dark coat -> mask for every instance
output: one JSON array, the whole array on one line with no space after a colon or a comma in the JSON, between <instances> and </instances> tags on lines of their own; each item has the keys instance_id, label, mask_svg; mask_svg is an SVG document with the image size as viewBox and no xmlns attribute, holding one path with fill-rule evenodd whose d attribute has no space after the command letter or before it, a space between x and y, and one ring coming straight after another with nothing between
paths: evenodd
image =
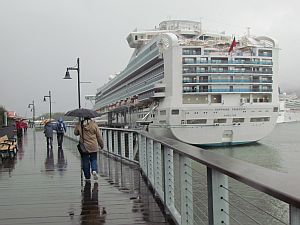
<instances>
[{"instance_id":1,"label":"dark coat","mask_svg":"<svg viewBox=\"0 0 300 225\"><path fill-rule=\"evenodd\" d=\"M44 127L44 131L45 137L49 137L53 138L53 125L51 123L47 123Z\"/></svg>"}]
</instances>

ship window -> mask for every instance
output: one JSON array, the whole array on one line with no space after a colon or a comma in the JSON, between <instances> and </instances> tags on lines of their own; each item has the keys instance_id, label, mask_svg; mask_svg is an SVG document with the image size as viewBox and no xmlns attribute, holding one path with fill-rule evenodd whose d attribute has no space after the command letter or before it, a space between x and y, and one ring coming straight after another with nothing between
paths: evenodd
<instances>
[{"instance_id":1,"label":"ship window","mask_svg":"<svg viewBox=\"0 0 300 225\"><path fill-rule=\"evenodd\" d=\"M173 109L171 112L172 115L179 115L179 110L177 109Z\"/></svg>"},{"instance_id":2,"label":"ship window","mask_svg":"<svg viewBox=\"0 0 300 225\"><path fill-rule=\"evenodd\" d=\"M211 103L221 103L221 100L222 98L220 94L216 94L218 95L211 95Z\"/></svg>"},{"instance_id":3,"label":"ship window","mask_svg":"<svg viewBox=\"0 0 300 225\"><path fill-rule=\"evenodd\" d=\"M263 122L270 121L270 117L258 117L256 118L252 118L251 117L250 122Z\"/></svg>"},{"instance_id":4,"label":"ship window","mask_svg":"<svg viewBox=\"0 0 300 225\"><path fill-rule=\"evenodd\" d=\"M162 124L166 124L166 120L160 120L159 123Z\"/></svg>"},{"instance_id":5,"label":"ship window","mask_svg":"<svg viewBox=\"0 0 300 225\"><path fill-rule=\"evenodd\" d=\"M166 110L161 110L160 113L160 115L166 115Z\"/></svg>"},{"instance_id":6,"label":"ship window","mask_svg":"<svg viewBox=\"0 0 300 225\"><path fill-rule=\"evenodd\" d=\"M241 97L240 102L243 103L250 103L250 94L241 94Z\"/></svg>"},{"instance_id":7,"label":"ship window","mask_svg":"<svg viewBox=\"0 0 300 225\"><path fill-rule=\"evenodd\" d=\"M208 104L208 96L206 95L184 95L183 98L183 104Z\"/></svg>"},{"instance_id":8,"label":"ship window","mask_svg":"<svg viewBox=\"0 0 300 225\"><path fill-rule=\"evenodd\" d=\"M253 102L259 103L272 102L272 95L270 94L253 94Z\"/></svg>"},{"instance_id":9,"label":"ship window","mask_svg":"<svg viewBox=\"0 0 300 225\"><path fill-rule=\"evenodd\" d=\"M226 119L214 119L214 123L226 123Z\"/></svg>"},{"instance_id":10,"label":"ship window","mask_svg":"<svg viewBox=\"0 0 300 225\"><path fill-rule=\"evenodd\" d=\"M278 107L273 107L273 112L278 112Z\"/></svg>"},{"instance_id":11,"label":"ship window","mask_svg":"<svg viewBox=\"0 0 300 225\"><path fill-rule=\"evenodd\" d=\"M206 124L207 123L207 119L190 119L192 120L187 120L187 124Z\"/></svg>"},{"instance_id":12,"label":"ship window","mask_svg":"<svg viewBox=\"0 0 300 225\"><path fill-rule=\"evenodd\" d=\"M233 123L244 122L244 118L233 118L233 122L232 120Z\"/></svg>"}]
</instances>

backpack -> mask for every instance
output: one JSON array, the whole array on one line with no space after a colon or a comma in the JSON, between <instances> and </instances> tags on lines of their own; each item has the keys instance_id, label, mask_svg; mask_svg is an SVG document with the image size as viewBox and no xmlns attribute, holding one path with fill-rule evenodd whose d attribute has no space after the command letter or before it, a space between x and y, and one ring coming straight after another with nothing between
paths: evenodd
<instances>
[{"instance_id":1,"label":"backpack","mask_svg":"<svg viewBox=\"0 0 300 225\"><path fill-rule=\"evenodd\" d=\"M59 121L57 125L57 132L62 133L64 133L64 127L63 122Z\"/></svg>"}]
</instances>

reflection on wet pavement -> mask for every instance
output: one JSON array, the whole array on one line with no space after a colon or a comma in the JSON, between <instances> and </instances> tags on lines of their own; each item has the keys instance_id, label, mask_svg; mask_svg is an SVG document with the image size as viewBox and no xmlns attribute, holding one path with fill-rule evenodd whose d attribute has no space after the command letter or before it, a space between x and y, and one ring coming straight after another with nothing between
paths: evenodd
<instances>
[{"instance_id":1,"label":"reflection on wet pavement","mask_svg":"<svg viewBox=\"0 0 300 225\"><path fill-rule=\"evenodd\" d=\"M100 209L98 201L98 184L96 181L93 185L93 189L91 186L92 186L91 182L85 182L84 189L82 192L82 198L81 219L81 224L84 225L99 224L103 224L105 223L106 213L105 207L102 207L102 210Z\"/></svg>"}]
</instances>

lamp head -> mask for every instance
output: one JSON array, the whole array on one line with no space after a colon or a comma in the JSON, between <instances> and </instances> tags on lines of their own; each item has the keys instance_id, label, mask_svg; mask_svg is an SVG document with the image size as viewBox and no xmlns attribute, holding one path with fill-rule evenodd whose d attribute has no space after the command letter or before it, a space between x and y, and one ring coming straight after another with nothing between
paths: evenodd
<instances>
[{"instance_id":1,"label":"lamp head","mask_svg":"<svg viewBox=\"0 0 300 225\"><path fill-rule=\"evenodd\" d=\"M29 103L28 108L30 108L30 104Z\"/></svg>"},{"instance_id":2,"label":"lamp head","mask_svg":"<svg viewBox=\"0 0 300 225\"><path fill-rule=\"evenodd\" d=\"M46 102L46 98L45 95L43 101Z\"/></svg>"},{"instance_id":3,"label":"lamp head","mask_svg":"<svg viewBox=\"0 0 300 225\"><path fill-rule=\"evenodd\" d=\"M72 79L70 75L68 70L67 70L64 78L62 79Z\"/></svg>"}]
</instances>

